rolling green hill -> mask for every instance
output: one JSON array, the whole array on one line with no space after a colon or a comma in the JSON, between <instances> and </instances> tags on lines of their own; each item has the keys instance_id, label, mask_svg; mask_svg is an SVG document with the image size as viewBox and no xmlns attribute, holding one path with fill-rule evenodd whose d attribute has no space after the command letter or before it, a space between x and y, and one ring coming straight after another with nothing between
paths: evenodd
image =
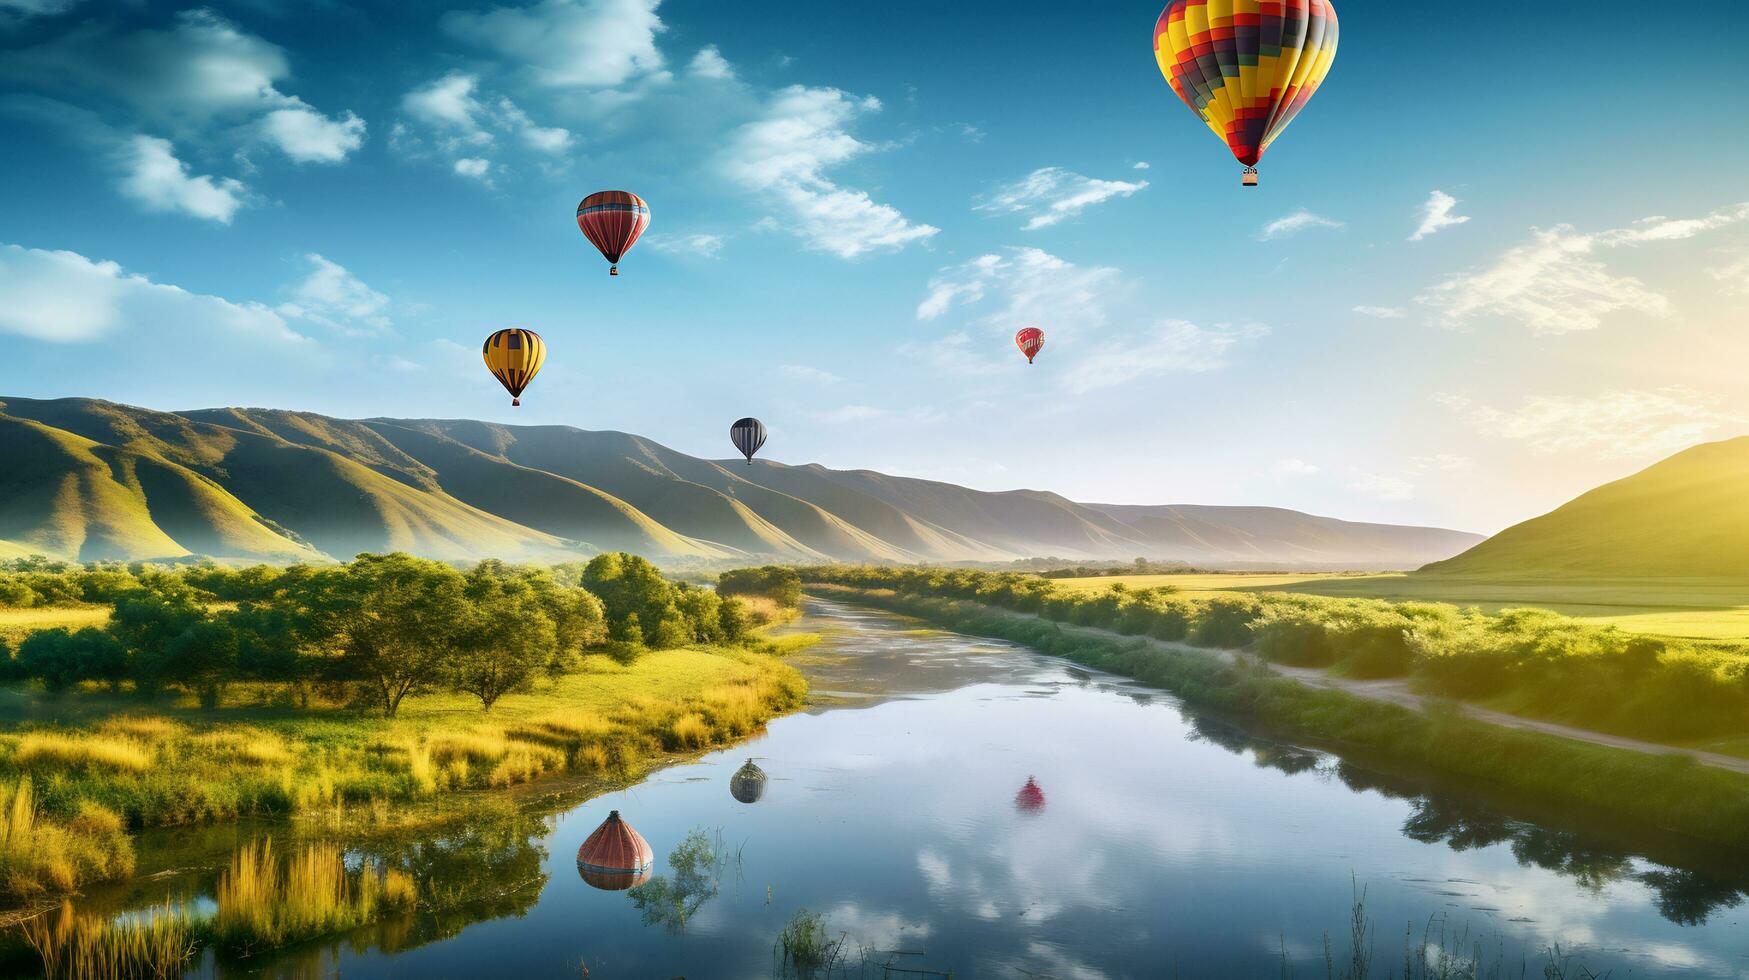
<instances>
[{"instance_id":1,"label":"rolling green hill","mask_svg":"<svg viewBox=\"0 0 1749 980\"><path fill-rule=\"evenodd\" d=\"M1631 476L1594 489L1551 512L1507 529L1456 557L1428 565L1418 575L1503 579L1749 579L1749 436L1691 447Z\"/></svg>"},{"instance_id":2,"label":"rolling green hill","mask_svg":"<svg viewBox=\"0 0 1749 980\"><path fill-rule=\"evenodd\" d=\"M1201 563L1268 562L1304 567L1406 568L1450 556L1480 539L1457 531L1350 523L1272 508L1087 505L1042 491L982 492L946 483L761 461L752 466L693 458L632 434L557 426L510 426L463 420L338 419L307 413L237 407L170 413L93 400L0 398L0 458L12 464L0 471L0 556L38 552L69 558L167 558L195 554L248 560L289 561L397 549L443 558L565 559L624 549L667 560L1003 561L1044 555L1071 559L1179 559Z\"/></svg>"}]
</instances>

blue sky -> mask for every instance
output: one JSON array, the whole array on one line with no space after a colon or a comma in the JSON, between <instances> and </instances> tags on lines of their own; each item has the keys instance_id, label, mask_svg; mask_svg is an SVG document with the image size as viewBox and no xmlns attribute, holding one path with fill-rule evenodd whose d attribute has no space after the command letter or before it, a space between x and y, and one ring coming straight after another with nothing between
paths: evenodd
<instances>
[{"instance_id":1,"label":"blue sky","mask_svg":"<svg viewBox=\"0 0 1749 980\"><path fill-rule=\"evenodd\" d=\"M1325 88L1263 160L1261 188L1241 190L1237 163L1168 90L1151 58L1156 3L899 5L549 0L519 5L252 2L204 7L80 0L0 0L0 393L37 397L88 395L172 410L241 403L353 416L444 416L624 429L699 455L727 456L727 423L749 413L768 422L771 458L947 479L989 489L1039 486L1090 501L1278 504L1337 516L1496 530L1694 442L1748 432L1749 128L1724 95L1749 85L1749 9L1721 8L1710 27L1624 3L1595 4L1578 20L1559 5L1473 4L1461 17L1419 4L1341 1L1342 46ZM640 192L654 210L651 230L613 280L572 221L578 198L608 187ZM551 360L516 411L479 362L479 339L500 326L530 326L548 339ZM1023 324L1046 329L1047 350L1029 368L1008 339Z\"/></svg>"}]
</instances>

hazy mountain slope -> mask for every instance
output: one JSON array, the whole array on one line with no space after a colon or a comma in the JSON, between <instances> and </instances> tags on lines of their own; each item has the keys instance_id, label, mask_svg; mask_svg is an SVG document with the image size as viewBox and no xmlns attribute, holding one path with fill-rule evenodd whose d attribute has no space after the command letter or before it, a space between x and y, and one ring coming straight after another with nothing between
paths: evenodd
<instances>
[{"instance_id":1,"label":"hazy mountain slope","mask_svg":"<svg viewBox=\"0 0 1749 980\"><path fill-rule=\"evenodd\" d=\"M1342 521L1280 508L1194 505L1123 505L1085 504L1123 521L1144 535L1152 548L1180 549L1205 556L1204 560L1286 561L1312 563L1373 562L1410 566L1421 555L1458 551L1481 540L1479 535L1445 529Z\"/></svg>"},{"instance_id":2,"label":"hazy mountain slope","mask_svg":"<svg viewBox=\"0 0 1749 980\"><path fill-rule=\"evenodd\" d=\"M1515 526L1452 559L1431 564L1420 574L1510 578L1716 578L1749 579L1749 436L1691 447L1629 477L1593 489L1550 513Z\"/></svg>"},{"instance_id":3,"label":"hazy mountain slope","mask_svg":"<svg viewBox=\"0 0 1749 980\"><path fill-rule=\"evenodd\" d=\"M314 550L268 527L255 512L220 487L184 467L154 457L97 443L77 434L7 414L0 414L0 509L0 536L21 550L80 560L147 557L176 557L194 553L278 561L318 558Z\"/></svg>"},{"instance_id":4,"label":"hazy mountain slope","mask_svg":"<svg viewBox=\"0 0 1749 980\"><path fill-rule=\"evenodd\" d=\"M278 560L399 549L445 558L569 559L613 548L694 560L999 561L1049 555L1070 559L1176 558L1205 563L1243 562L1362 567L1409 567L1448 556L1479 539L1459 532L1350 523L1270 508L1089 506L1043 491L982 492L941 482L759 461L752 465L695 458L631 434L556 426L513 426L465 420L336 419L310 413L242 408L163 412L86 399L0 401L11 456L22 462L0 482L0 555L40 550L71 556L168 557L192 552Z\"/></svg>"}]
</instances>

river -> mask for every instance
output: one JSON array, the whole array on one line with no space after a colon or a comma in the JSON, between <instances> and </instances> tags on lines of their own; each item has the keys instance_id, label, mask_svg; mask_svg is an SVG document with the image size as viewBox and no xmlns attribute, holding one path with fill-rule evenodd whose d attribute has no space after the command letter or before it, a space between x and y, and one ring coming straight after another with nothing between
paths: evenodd
<instances>
[{"instance_id":1,"label":"river","mask_svg":"<svg viewBox=\"0 0 1749 980\"><path fill-rule=\"evenodd\" d=\"M1681 867L1657 863L1600 836L1504 817L1481 805L1317 751L1250 737L1232 726L1193 715L1166 693L996 641L933 631L898 616L811 599L800 628L826 637L804 657L818 703L746 743L658 773L635 787L506 826L397 846L442 887L478 897L470 906L367 930L349 938L232 966L202 960L199 973L409 976L767 977L784 969L773 950L787 922L807 909L840 946L832 975L884 977L886 966L965 977L1278 977L1323 976L1326 934L1339 971L1350 963L1350 912L1362 889L1377 977L1404 969L1406 928L1459 950L1481 943L1484 963L1539 977L1551 947L1599 975L1749 977L1749 939L1741 885L1699 855ZM614 808L653 845L658 882L635 891L598 891L573 866L578 845ZM747 805L730 796L730 776L750 757L768 774L763 798ZM713 859L676 869L665 859L694 831Z\"/></svg>"}]
</instances>

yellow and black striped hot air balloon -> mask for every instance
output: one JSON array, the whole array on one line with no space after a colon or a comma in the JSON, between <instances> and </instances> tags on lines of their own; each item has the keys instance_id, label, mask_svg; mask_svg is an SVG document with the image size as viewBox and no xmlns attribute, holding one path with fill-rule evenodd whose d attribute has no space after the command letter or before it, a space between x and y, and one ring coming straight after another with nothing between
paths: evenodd
<instances>
[{"instance_id":1,"label":"yellow and black striped hot air balloon","mask_svg":"<svg viewBox=\"0 0 1749 980\"><path fill-rule=\"evenodd\" d=\"M520 405L520 395L539 372L546 358L546 347L541 337L531 330L514 328L497 331L488 337L483 346L483 355L485 363L493 375L513 396L513 407Z\"/></svg>"}]
</instances>

